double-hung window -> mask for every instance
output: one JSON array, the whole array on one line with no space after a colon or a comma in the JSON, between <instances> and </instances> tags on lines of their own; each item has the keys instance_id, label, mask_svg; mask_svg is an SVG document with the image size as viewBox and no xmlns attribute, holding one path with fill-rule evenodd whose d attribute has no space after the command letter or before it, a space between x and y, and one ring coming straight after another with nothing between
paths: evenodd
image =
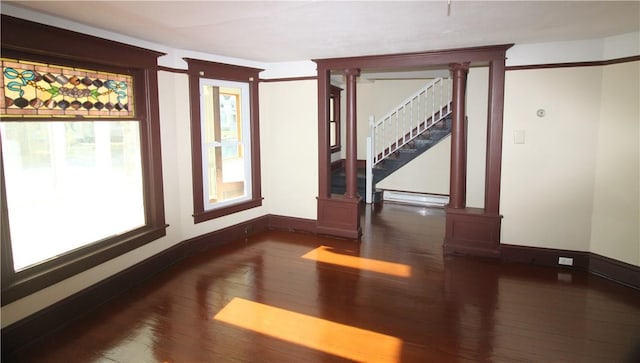
<instances>
[{"instance_id":1,"label":"double-hung window","mask_svg":"<svg viewBox=\"0 0 640 363\"><path fill-rule=\"evenodd\" d=\"M190 59L186 59L189 65L190 80L192 149L194 201L194 219L196 223L261 205L258 105L258 69Z\"/></svg>"},{"instance_id":2,"label":"double-hung window","mask_svg":"<svg viewBox=\"0 0 640 363\"><path fill-rule=\"evenodd\" d=\"M0 141L2 157L0 181L2 224L2 301L3 305L117 256L165 235L158 118L156 59L159 53L17 19L3 16L0 98Z\"/></svg>"}]
</instances>

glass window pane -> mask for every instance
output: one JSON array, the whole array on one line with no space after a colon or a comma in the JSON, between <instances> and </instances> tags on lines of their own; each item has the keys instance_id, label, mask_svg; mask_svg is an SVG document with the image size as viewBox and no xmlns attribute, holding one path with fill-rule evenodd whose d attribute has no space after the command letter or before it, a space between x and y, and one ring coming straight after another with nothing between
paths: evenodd
<instances>
[{"instance_id":1,"label":"glass window pane","mask_svg":"<svg viewBox=\"0 0 640 363\"><path fill-rule=\"evenodd\" d=\"M89 122L2 122L1 129L9 219L15 271L20 270L83 246L144 226L145 222L139 128L138 121L102 122Z\"/></svg>"},{"instance_id":2,"label":"glass window pane","mask_svg":"<svg viewBox=\"0 0 640 363\"><path fill-rule=\"evenodd\" d=\"M248 87L246 83L214 80L201 80L201 91L203 103L201 112L203 147L204 204L206 209L212 209L225 206L251 198L250 177L251 164L250 153L246 152L250 146L249 123L249 110Z\"/></svg>"}]
</instances>

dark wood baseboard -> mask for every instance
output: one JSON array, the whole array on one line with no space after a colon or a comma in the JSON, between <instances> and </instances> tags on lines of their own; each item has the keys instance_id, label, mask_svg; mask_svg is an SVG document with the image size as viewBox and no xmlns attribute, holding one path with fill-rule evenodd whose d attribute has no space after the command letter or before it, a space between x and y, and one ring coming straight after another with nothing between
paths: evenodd
<instances>
[{"instance_id":1,"label":"dark wood baseboard","mask_svg":"<svg viewBox=\"0 0 640 363\"><path fill-rule=\"evenodd\" d=\"M589 261L589 269L591 273L640 290L640 267L593 253L591 253Z\"/></svg>"},{"instance_id":2,"label":"dark wood baseboard","mask_svg":"<svg viewBox=\"0 0 640 363\"><path fill-rule=\"evenodd\" d=\"M316 233L316 220L307 219L274 215L269 215L269 229L282 230L294 232Z\"/></svg>"},{"instance_id":3,"label":"dark wood baseboard","mask_svg":"<svg viewBox=\"0 0 640 363\"><path fill-rule=\"evenodd\" d=\"M503 244L501 247L501 260L506 261L537 265L576 269L587 271L593 274L636 289L640 289L640 267L593 253L587 252L513 245ZM559 257L568 257L573 259L573 266L560 265L558 262Z\"/></svg>"},{"instance_id":4,"label":"dark wood baseboard","mask_svg":"<svg viewBox=\"0 0 640 363\"><path fill-rule=\"evenodd\" d=\"M576 269L585 270L589 269L589 252L576 251L557 249L512 245L506 244L500 245L501 260L543 266L572 268ZM558 261L559 257L567 257L573 259L573 266L569 266L559 265Z\"/></svg>"}]
</instances>

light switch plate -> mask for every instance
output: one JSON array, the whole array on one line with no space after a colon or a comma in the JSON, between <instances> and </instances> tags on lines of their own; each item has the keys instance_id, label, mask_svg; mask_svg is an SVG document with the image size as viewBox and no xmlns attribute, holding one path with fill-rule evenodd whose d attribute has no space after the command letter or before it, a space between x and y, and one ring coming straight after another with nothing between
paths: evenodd
<instances>
[{"instance_id":1,"label":"light switch plate","mask_svg":"<svg viewBox=\"0 0 640 363\"><path fill-rule=\"evenodd\" d=\"M514 144L524 144L525 142L525 131L523 130L515 130L514 133Z\"/></svg>"}]
</instances>

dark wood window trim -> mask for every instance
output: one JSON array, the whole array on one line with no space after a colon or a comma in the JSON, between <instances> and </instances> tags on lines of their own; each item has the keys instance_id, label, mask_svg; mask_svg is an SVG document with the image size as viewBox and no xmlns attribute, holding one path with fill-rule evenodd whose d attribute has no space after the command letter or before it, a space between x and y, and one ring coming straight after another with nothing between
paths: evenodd
<instances>
[{"instance_id":1,"label":"dark wood window trim","mask_svg":"<svg viewBox=\"0 0 640 363\"><path fill-rule=\"evenodd\" d=\"M87 65L129 74L137 85L134 96L136 101L136 120L140 122L141 154L145 202L146 225L130 232L98 242L22 271L15 272L13 267L7 211L4 172L0 174L1 197L2 249L2 306L12 302L116 257L166 235L162 179L156 60L162 53L16 18L2 15L1 43L3 56L13 55L28 59L47 62L62 62L67 65ZM12 121L9 117L2 121Z\"/></svg>"},{"instance_id":2,"label":"dark wood window trim","mask_svg":"<svg viewBox=\"0 0 640 363\"><path fill-rule=\"evenodd\" d=\"M193 195L194 207L194 222L198 223L263 205L262 204L260 162L259 109L258 89L260 69L246 67L193 59L185 58L188 65L189 84L191 104L191 132ZM205 78L249 83L250 103L251 163L251 176L252 196L250 200L217 209L205 210L203 196L203 182L200 105L200 91L199 82L201 78Z\"/></svg>"},{"instance_id":3,"label":"dark wood window trim","mask_svg":"<svg viewBox=\"0 0 640 363\"><path fill-rule=\"evenodd\" d=\"M330 99L333 100L333 113L330 117L329 123L335 123L335 132L336 144L329 147L332 154L341 150L341 94L342 88L332 85L330 87Z\"/></svg>"}]
</instances>

